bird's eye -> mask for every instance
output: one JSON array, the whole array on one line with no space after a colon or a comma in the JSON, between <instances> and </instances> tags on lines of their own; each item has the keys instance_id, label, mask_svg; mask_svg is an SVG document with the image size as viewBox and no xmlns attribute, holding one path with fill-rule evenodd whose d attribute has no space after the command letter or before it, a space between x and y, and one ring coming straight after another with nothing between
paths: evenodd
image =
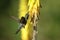
<instances>
[{"instance_id":1,"label":"bird's eye","mask_svg":"<svg viewBox=\"0 0 60 40\"><path fill-rule=\"evenodd\" d=\"M20 22L20 23L25 24L26 24L27 20L26 21L24 17L21 17Z\"/></svg>"}]
</instances>

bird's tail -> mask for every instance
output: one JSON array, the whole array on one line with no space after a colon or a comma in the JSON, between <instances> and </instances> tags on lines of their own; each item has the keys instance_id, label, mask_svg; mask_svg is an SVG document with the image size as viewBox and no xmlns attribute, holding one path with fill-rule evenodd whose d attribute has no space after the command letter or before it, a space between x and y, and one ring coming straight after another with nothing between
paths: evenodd
<instances>
[{"instance_id":1,"label":"bird's tail","mask_svg":"<svg viewBox=\"0 0 60 40\"><path fill-rule=\"evenodd\" d=\"M17 35L18 33L22 28L23 26L25 29L25 25L23 24L19 24L19 26L16 32Z\"/></svg>"}]
</instances>

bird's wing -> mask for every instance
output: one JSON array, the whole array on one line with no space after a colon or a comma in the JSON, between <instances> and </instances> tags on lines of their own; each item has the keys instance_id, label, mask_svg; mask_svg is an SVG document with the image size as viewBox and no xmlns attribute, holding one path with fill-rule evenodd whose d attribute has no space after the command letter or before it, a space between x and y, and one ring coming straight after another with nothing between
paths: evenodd
<instances>
[{"instance_id":1,"label":"bird's wing","mask_svg":"<svg viewBox=\"0 0 60 40\"><path fill-rule=\"evenodd\" d=\"M20 21L19 18L18 18L14 16L11 16L9 17L17 21L18 23Z\"/></svg>"}]
</instances>

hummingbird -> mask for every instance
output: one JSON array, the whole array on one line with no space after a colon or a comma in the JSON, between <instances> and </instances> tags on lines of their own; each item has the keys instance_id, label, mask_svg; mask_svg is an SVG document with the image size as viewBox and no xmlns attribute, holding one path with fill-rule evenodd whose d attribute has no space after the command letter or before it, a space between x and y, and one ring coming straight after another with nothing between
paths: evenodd
<instances>
[{"instance_id":1,"label":"hummingbird","mask_svg":"<svg viewBox=\"0 0 60 40\"><path fill-rule=\"evenodd\" d=\"M19 22L19 26L16 32L17 35L19 31L23 28L25 28L25 26L27 23L27 21L29 17L29 13L28 13L24 16L26 17L21 17L20 21Z\"/></svg>"},{"instance_id":2,"label":"hummingbird","mask_svg":"<svg viewBox=\"0 0 60 40\"><path fill-rule=\"evenodd\" d=\"M17 35L19 31L23 28L25 28L25 26L27 23L27 21L29 17L29 13L27 12L24 18L22 15L21 19L15 18L17 17L11 16L11 18L12 18L18 22L19 24L19 26L17 30L16 29L16 33Z\"/></svg>"}]
</instances>

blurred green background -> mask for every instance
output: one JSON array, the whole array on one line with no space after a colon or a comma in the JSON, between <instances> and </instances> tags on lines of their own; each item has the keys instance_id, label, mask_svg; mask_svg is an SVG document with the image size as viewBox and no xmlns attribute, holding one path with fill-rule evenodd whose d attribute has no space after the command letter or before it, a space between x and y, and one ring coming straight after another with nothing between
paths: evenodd
<instances>
[{"instance_id":1,"label":"blurred green background","mask_svg":"<svg viewBox=\"0 0 60 40\"><path fill-rule=\"evenodd\" d=\"M40 11L41 11L40 19L38 25L38 35L37 39L40 40L60 40L60 0L41 0L42 7ZM11 15L18 17L18 11L19 7L18 9L19 1L20 0L0 0L0 40L22 40L20 38L20 34L18 34L16 35L15 33L18 26L18 23L14 20L13 20L8 16L13 16Z\"/></svg>"}]
</instances>

